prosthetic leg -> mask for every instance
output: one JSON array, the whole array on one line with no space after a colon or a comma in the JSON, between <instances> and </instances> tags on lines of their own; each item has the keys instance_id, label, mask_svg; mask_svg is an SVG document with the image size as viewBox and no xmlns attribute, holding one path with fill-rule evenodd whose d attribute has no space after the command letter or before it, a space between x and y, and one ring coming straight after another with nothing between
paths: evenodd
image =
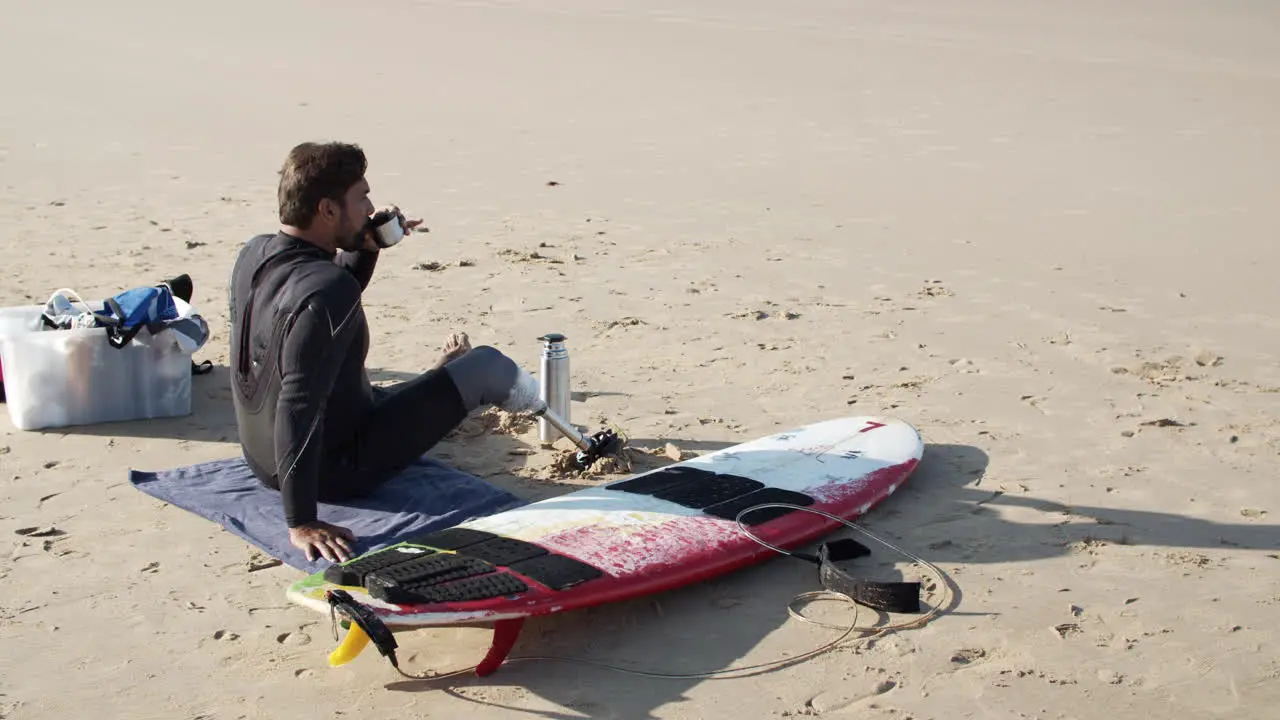
<instances>
[{"instance_id":1,"label":"prosthetic leg","mask_svg":"<svg viewBox=\"0 0 1280 720\"><path fill-rule=\"evenodd\" d=\"M545 403L540 403L539 407L531 411L534 416L544 418L562 434L575 444L579 449L575 457L575 464L581 470L587 469L602 456L618 449L619 443L617 433L608 427L588 436L584 436L561 418Z\"/></svg>"}]
</instances>

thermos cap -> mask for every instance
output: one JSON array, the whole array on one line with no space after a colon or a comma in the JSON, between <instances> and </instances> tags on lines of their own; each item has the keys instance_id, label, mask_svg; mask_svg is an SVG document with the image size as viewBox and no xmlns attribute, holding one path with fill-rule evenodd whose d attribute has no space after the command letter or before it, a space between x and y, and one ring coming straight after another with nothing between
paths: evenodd
<instances>
[{"instance_id":1,"label":"thermos cap","mask_svg":"<svg viewBox=\"0 0 1280 720\"><path fill-rule=\"evenodd\" d=\"M540 340L551 343L563 342L566 338L563 334L555 333L550 333L538 338Z\"/></svg>"}]
</instances>

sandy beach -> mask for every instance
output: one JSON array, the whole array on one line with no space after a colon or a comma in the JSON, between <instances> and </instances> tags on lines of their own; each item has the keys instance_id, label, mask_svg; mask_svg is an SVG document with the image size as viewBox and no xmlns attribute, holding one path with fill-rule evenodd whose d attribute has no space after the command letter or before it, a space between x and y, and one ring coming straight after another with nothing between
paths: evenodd
<instances>
[{"instance_id":1,"label":"sandy beach","mask_svg":"<svg viewBox=\"0 0 1280 720\"><path fill-rule=\"evenodd\" d=\"M1280 185L1280 8L1263 3L1151 2L648 2L390 0L366 7L328 0L196 3L7 2L0 34L0 248L0 307L43 303L60 287L94 298L188 272L212 338L193 358L215 368L193 380L191 416L24 432L0 417L0 719L80 718L796 718L1275 718L1280 711L1280 324L1275 202ZM370 650L346 667L328 668L329 620L285 601L284 588L302 576L209 521L138 492L127 476L239 455L228 377L227 277L240 244L277 228L276 174L289 148L304 140L345 140L366 149L374 204L397 204L430 228L384 253L363 302L373 331L370 373L380 383L427 370L449 332L463 331L537 371L541 333L564 332L572 355L575 423L620 426L648 464L669 462L668 445L686 457L815 421L852 414L890 414L918 427L927 445L923 462L902 490L861 520L866 528L942 567L960 590L953 608L924 627L846 646L790 668L740 679L654 679L560 662L516 662L492 676L411 683ZM516 654L563 655L661 673L698 673L800 655L839 634L788 618L787 601L820 586L811 566L782 559L685 589L531 622ZM618 476L557 474L532 425L468 426L432 454L527 499L540 499ZM412 673L470 668L489 643L485 630L448 628L401 635L401 662ZM880 568L918 577L905 559L878 553Z\"/></svg>"}]
</instances>

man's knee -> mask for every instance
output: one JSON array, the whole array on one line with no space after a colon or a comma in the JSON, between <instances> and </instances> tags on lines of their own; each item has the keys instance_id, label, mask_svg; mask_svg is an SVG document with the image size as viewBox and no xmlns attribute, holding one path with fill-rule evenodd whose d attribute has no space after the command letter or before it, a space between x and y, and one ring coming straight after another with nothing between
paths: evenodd
<instances>
[{"instance_id":1,"label":"man's knee","mask_svg":"<svg viewBox=\"0 0 1280 720\"><path fill-rule=\"evenodd\" d=\"M454 382L468 412L483 405L499 405L506 401L519 378L521 370L515 362L492 346L478 346L446 364L444 368Z\"/></svg>"},{"instance_id":2,"label":"man's knee","mask_svg":"<svg viewBox=\"0 0 1280 720\"><path fill-rule=\"evenodd\" d=\"M495 363L504 361L515 363L502 353L502 352L491 346L485 345L480 345L473 348L459 358L471 356L474 359L478 358L484 362Z\"/></svg>"},{"instance_id":3,"label":"man's knee","mask_svg":"<svg viewBox=\"0 0 1280 720\"><path fill-rule=\"evenodd\" d=\"M506 383L507 390L514 381L519 369L518 365L510 358L492 346L482 345L470 350L446 365L446 367L464 367L469 372L476 373L498 384Z\"/></svg>"}]
</instances>

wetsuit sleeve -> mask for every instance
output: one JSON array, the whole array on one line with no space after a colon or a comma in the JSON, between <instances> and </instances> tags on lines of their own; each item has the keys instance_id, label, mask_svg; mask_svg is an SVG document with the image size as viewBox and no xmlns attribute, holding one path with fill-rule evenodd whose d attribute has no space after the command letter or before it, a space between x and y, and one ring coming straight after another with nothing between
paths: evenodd
<instances>
[{"instance_id":1,"label":"wetsuit sleeve","mask_svg":"<svg viewBox=\"0 0 1280 720\"><path fill-rule=\"evenodd\" d=\"M358 250L356 251L343 251L336 256L333 262L348 271L356 278L362 291L366 288L371 280L380 253L376 251Z\"/></svg>"},{"instance_id":2,"label":"wetsuit sleeve","mask_svg":"<svg viewBox=\"0 0 1280 720\"><path fill-rule=\"evenodd\" d=\"M308 301L294 317L281 348L280 367L282 377L274 429L278 480L288 527L293 528L316 520L325 405L337 375L355 335L360 307L358 295L350 284L342 283L339 290L328 290Z\"/></svg>"}]
</instances>

